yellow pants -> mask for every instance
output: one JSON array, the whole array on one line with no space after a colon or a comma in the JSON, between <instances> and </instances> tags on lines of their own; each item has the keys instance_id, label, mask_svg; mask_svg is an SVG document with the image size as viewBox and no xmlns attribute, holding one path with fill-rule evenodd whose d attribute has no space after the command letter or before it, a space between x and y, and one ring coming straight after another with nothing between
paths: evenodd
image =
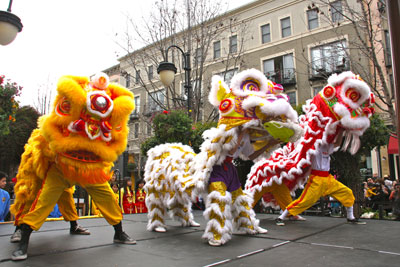
<instances>
[{"instance_id":1,"label":"yellow pants","mask_svg":"<svg viewBox=\"0 0 400 267\"><path fill-rule=\"evenodd\" d=\"M42 225L54 207L57 202L62 196L65 189L72 187L73 183L71 181L64 179L62 173L53 165L48 172L43 182L42 187L39 192L28 213L21 216L18 225L24 223L29 225L34 230L39 230ZM109 224L114 225L118 224L122 219L122 213L120 208L116 201L115 196L108 182L101 184L87 184L83 186L92 197L97 206Z\"/></svg>"},{"instance_id":2,"label":"yellow pants","mask_svg":"<svg viewBox=\"0 0 400 267\"><path fill-rule=\"evenodd\" d=\"M277 203L283 211L292 202L292 198L290 194L290 192L288 188L285 184L281 184L273 183L272 186L266 187L265 187L259 192L255 192L254 197L253 207L255 206L262 196L266 193L271 193L274 197Z\"/></svg>"},{"instance_id":3,"label":"yellow pants","mask_svg":"<svg viewBox=\"0 0 400 267\"><path fill-rule=\"evenodd\" d=\"M77 214L75 203L73 197L73 195L75 188L73 185L72 187L65 189L62 193L60 197L57 202L60 211L65 221L75 221L79 218ZM33 203L34 202L26 202L18 212L15 216L17 216L16 217L14 224L19 226L20 222L19 220L29 212Z\"/></svg>"},{"instance_id":4,"label":"yellow pants","mask_svg":"<svg viewBox=\"0 0 400 267\"><path fill-rule=\"evenodd\" d=\"M334 179L333 175L325 176L310 175L308 182L301 195L299 198L291 202L286 208L290 214L294 216L299 214L310 207L317 202L320 197L324 196L329 195L333 197L339 201L343 206L348 207L353 206L355 199L351 189Z\"/></svg>"},{"instance_id":5,"label":"yellow pants","mask_svg":"<svg viewBox=\"0 0 400 267\"><path fill-rule=\"evenodd\" d=\"M57 202L60 211L65 221L75 221L79 218L77 214L76 207L73 196L74 190L75 192L75 188L74 186L64 190L59 199Z\"/></svg>"}]
</instances>

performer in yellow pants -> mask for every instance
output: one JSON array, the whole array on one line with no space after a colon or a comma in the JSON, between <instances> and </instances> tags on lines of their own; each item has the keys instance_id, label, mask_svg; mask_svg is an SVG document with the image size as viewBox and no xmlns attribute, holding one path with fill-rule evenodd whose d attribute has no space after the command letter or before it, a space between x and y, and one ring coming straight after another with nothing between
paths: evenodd
<instances>
[{"instance_id":1,"label":"performer in yellow pants","mask_svg":"<svg viewBox=\"0 0 400 267\"><path fill-rule=\"evenodd\" d=\"M306 186L301 195L298 199L290 203L287 207L287 209L291 215L296 215L301 213L305 210L312 206L321 196L325 196L329 195L333 197L339 201L344 207L349 208L353 206L355 198L354 197L351 189L350 189L337 180L328 172L319 171L313 170L310 176Z\"/></svg>"},{"instance_id":2,"label":"performer in yellow pants","mask_svg":"<svg viewBox=\"0 0 400 267\"><path fill-rule=\"evenodd\" d=\"M73 197L73 194L75 190L74 186L64 190L61 195L57 202L60 211L62 215L64 220L70 222L70 234L85 235L90 235L90 231L82 227L77 224L78 217L75 204ZM18 243L21 239L21 231L19 227L20 222L19 219L29 212L33 203L31 202L29 203L25 203L18 212L19 213L15 214L16 218L14 224L16 228L13 234L10 239L10 243Z\"/></svg>"},{"instance_id":3,"label":"performer in yellow pants","mask_svg":"<svg viewBox=\"0 0 400 267\"><path fill-rule=\"evenodd\" d=\"M28 213L22 214L18 220L18 224L21 228L22 234L18 249L11 255L13 260L27 259L27 250L30 233L34 230L39 230L42 225L54 207L57 202L62 196L65 190L73 186L73 182L65 179L62 174L55 165L52 165L48 171L41 188L36 198L32 204ZM129 237L122 229L122 214L121 209L116 201L115 196L108 183L108 182L98 184L86 184L84 187L91 196L104 217L115 229L114 243L134 244L137 242Z\"/></svg>"},{"instance_id":4,"label":"performer in yellow pants","mask_svg":"<svg viewBox=\"0 0 400 267\"><path fill-rule=\"evenodd\" d=\"M39 230L42 225L54 207L58 200L62 197L64 190L73 186L72 182L63 178L61 172L53 165L50 169L36 198L27 214L21 216L18 220L18 224L27 224L34 230ZM122 219L122 212L115 199L114 195L107 181L102 184L88 184L83 186L92 197L96 205L110 225L117 225Z\"/></svg>"},{"instance_id":5,"label":"performer in yellow pants","mask_svg":"<svg viewBox=\"0 0 400 267\"><path fill-rule=\"evenodd\" d=\"M338 181L331 175L329 174L330 166L330 156L334 151L334 147L340 145L342 140L342 132L340 131L337 139L334 144L332 143L321 144L316 151L316 153L311 161L312 170L307 183L300 197L289 204L281 215L276 220L276 224L280 226L285 225L283 221L288 214L295 216L295 215L299 214L313 205L320 197L329 195L337 199L341 204L347 208L347 218L348 222L356 224L365 224L354 217L353 210L353 206L355 198L351 190L347 187Z\"/></svg>"}]
</instances>

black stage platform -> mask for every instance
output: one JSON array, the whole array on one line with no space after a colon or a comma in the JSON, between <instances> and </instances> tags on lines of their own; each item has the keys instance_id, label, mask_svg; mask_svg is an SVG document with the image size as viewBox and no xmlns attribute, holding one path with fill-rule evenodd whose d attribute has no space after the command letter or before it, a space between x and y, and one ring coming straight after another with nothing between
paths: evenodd
<instances>
[{"instance_id":1,"label":"black stage platform","mask_svg":"<svg viewBox=\"0 0 400 267\"><path fill-rule=\"evenodd\" d=\"M400 221L366 220L367 225L355 225L347 224L345 219L341 218L306 216L307 221L296 222L288 221L285 226L276 226L273 219L278 215L256 214L261 221L261 226L269 230L268 234L253 236L234 235L231 241L221 247L211 247L201 238L206 224L201 212L194 211L195 220L203 225L199 228L181 228L177 222L168 220L168 233L146 232L146 214L124 215L123 226L125 231L137 240L137 245L116 245L112 243L114 229L102 218L82 219L78 222L91 230L91 236L69 236L69 223L62 221L46 222L39 232L35 232L31 235L28 260L12 263L10 256L16 245L9 242L14 227L10 224L0 224L0 266L113 266L219 266L327 266L400 266Z\"/></svg>"}]
</instances>

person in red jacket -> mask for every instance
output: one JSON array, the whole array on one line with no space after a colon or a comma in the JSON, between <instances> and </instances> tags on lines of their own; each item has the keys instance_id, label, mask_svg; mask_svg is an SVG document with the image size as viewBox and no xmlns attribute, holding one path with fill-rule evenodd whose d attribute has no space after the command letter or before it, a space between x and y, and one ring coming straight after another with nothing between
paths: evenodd
<instances>
[{"instance_id":1,"label":"person in red jacket","mask_svg":"<svg viewBox=\"0 0 400 267\"><path fill-rule=\"evenodd\" d=\"M140 180L138 183L135 200L135 202L137 213L147 213L148 211L145 203L146 193L143 187L145 183L144 180Z\"/></svg>"},{"instance_id":2,"label":"person in red jacket","mask_svg":"<svg viewBox=\"0 0 400 267\"><path fill-rule=\"evenodd\" d=\"M124 179L124 186L121 192L122 198L122 205L124 214L131 214L136 213L135 200L135 195L134 188L132 188L132 182L130 178L128 177Z\"/></svg>"}]
</instances>

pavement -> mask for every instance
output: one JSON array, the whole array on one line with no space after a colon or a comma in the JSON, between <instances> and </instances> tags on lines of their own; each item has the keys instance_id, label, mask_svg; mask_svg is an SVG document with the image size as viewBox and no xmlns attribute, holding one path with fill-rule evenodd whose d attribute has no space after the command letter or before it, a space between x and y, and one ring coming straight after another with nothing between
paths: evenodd
<instances>
[{"instance_id":1,"label":"pavement","mask_svg":"<svg viewBox=\"0 0 400 267\"><path fill-rule=\"evenodd\" d=\"M103 218L81 219L78 223L92 231L90 236L69 235L69 223L62 221L47 221L38 232L33 232L31 236L27 261L11 262L10 255L17 245L9 242L14 227L10 224L0 224L0 266L82 266L86 267L97 266L158 266L162 267L179 266L325 266L400 266L400 221L366 220L366 225L349 225L344 218L304 216L308 221L288 221L285 226L275 226L274 219L278 216L271 214L257 214L261 226L270 230L267 234L252 236L234 235L228 243L220 247L211 247L201 237L205 228L205 221L200 211L194 211L195 220L202 225L197 228L184 228L172 220L167 220L168 229L167 233L146 232L147 219L145 214L124 215L123 227L126 232L137 240L137 245L121 245L112 243L114 231Z\"/></svg>"}]
</instances>

